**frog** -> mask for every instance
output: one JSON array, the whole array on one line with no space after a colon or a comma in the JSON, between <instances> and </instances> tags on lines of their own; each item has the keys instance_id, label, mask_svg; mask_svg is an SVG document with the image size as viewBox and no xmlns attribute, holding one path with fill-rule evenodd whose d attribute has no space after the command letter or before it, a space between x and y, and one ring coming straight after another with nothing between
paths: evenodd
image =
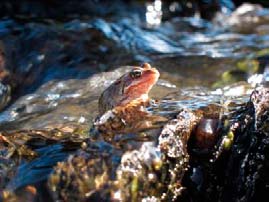
<instances>
[{"instance_id":1,"label":"frog","mask_svg":"<svg viewBox=\"0 0 269 202\"><path fill-rule=\"evenodd\" d=\"M99 107L99 117L94 122L91 132L96 131L100 134L101 133L106 139L120 133L129 133L133 132L135 133L147 129L159 127L156 124L167 120L166 118L152 114L147 111L147 108L153 100L149 98L149 92L157 82L160 75L159 71L148 63L145 63L140 66L135 66L128 72L124 74L110 85L100 96L98 103Z\"/></svg>"},{"instance_id":2,"label":"frog","mask_svg":"<svg viewBox=\"0 0 269 202\"><path fill-rule=\"evenodd\" d=\"M103 114L107 111L112 109L118 106L125 106L131 103L137 105L141 105L147 103L149 99L148 93L156 83L158 81L160 74L156 68L152 68L149 63L145 63L140 66L134 66L131 71L124 74L114 82L106 89L104 90L99 99L98 103L99 109L99 114Z\"/></svg>"}]
</instances>

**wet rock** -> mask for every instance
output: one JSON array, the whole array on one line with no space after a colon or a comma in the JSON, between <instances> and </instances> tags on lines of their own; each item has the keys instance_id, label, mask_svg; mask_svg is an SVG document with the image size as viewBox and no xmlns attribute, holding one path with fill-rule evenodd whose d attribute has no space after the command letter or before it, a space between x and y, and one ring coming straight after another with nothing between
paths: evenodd
<instances>
[{"instance_id":1,"label":"wet rock","mask_svg":"<svg viewBox=\"0 0 269 202\"><path fill-rule=\"evenodd\" d=\"M165 156L165 160L164 163L167 167L167 171L166 181L168 181L168 189L165 194L162 195L161 199L165 201L174 201L181 196L183 191L185 188L182 184L182 179L185 173L188 168L189 160L189 155L187 149L187 143L193 130L196 125L199 118L195 116L192 112L187 110L183 110L177 117L177 118L170 121L165 125L159 137L159 147L162 152Z\"/></svg>"},{"instance_id":2,"label":"wet rock","mask_svg":"<svg viewBox=\"0 0 269 202\"><path fill-rule=\"evenodd\" d=\"M220 165L224 166L222 171L217 169L218 176L228 177L222 182L219 188L219 194L216 195L211 192L211 197L215 197L223 201L227 200L227 196L229 196L229 200L234 201L245 201L260 200L265 192L266 188L266 182L268 182L268 178L265 172L266 167L267 151L268 148L266 131L261 126L266 126L266 118L261 122L262 117L266 117L266 112L268 109L267 105L268 89L266 88L262 88L252 93L250 101L241 114L238 115L236 121L233 122L231 127L234 132L235 138L234 142L231 148L231 153L215 165L218 169ZM213 193L216 189L212 189Z\"/></svg>"},{"instance_id":3,"label":"wet rock","mask_svg":"<svg viewBox=\"0 0 269 202\"><path fill-rule=\"evenodd\" d=\"M107 201L110 197L112 191L113 193L113 183L111 179L119 162L118 161L116 154L112 155L115 150L109 144L100 142L99 143L89 144L87 147L86 151L80 150L76 154L69 157L66 162L59 162L55 168L49 180L49 186L53 194L54 200L83 201L100 201L98 200Z\"/></svg>"},{"instance_id":4,"label":"wet rock","mask_svg":"<svg viewBox=\"0 0 269 202\"><path fill-rule=\"evenodd\" d=\"M72 134L57 130L24 130L19 131L1 132L0 137L1 179L0 183L1 189L0 195L6 200L10 197L15 198L18 202L20 199L19 195L19 190L30 184L34 184L36 185L44 180L50 171L50 169L42 169L43 166L55 165L57 161L62 160L66 157L66 152L74 150L75 148L79 148L81 143L84 138L78 135L72 135ZM26 171L34 167L37 168L35 173ZM51 151L54 157L50 157L49 147L52 147ZM64 147L68 143L68 149ZM38 196L44 192L38 192ZM73 137L75 142L70 141ZM59 153L55 156L54 152ZM61 151L65 149L65 152ZM38 169L38 167L42 168Z\"/></svg>"},{"instance_id":5,"label":"wet rock","mask_svg":"<svg viewBox=\"0 0 269 202\"><path fill-rule=\"evenodd\" d=\"M195 137L196 145L201 148L208 148L208 149L213 147L218 139L218 128L219 120L215 119L202 119L199 123L197 127L195 133L194 131Z\"/></svg>"},{"instance_id":6,"label":"wet rock","mask_svg":"<svg viewBox=\"0 0 269 202\"><path fill-rule=\"evenodd\" d=\"M269 19L269 13L267 8L263 8L260 4L255 4L245 3L240 6L230 15L226 21L225 19L225 24L232 27L232 29L238 32L243 33L250 33L256 28L264 24L267 24Z\"/></svg>"},{"instance_id":7,"label":"wet rock","mask_svg":"<svg viewBox=\"0 0 269 202\"><path fill-rule=\"evenodd\" d=\"M197 124L199 118L194 115L191 111L184 111L184 110L178 114L177 118L170 121L164 126L159 137L159 146L162 152L164 152L167 156L171 158L175 158L184 159L184 156L188 156L187 151L187 143L192 131Z\"/></svg>"},{"instance_id":8,"label":"wet rock","mask_svg":"<svg viewBox=\"0 0 269 202\"><path fill-rule=\"evenodd\" d=\"M266 171L268 168L267 162L269 157L268 154L268 114L268 98L269 91L267 87L260 87L253 92L248 103L234 111L231 115L228 127L220 134L224 135L221 144L214 145L219 149L215 160L211 159L196 159L192 155L190 173L184 176L192 176L189 182L187 179L185 182L188 190L194 198L198 197L202 200L217 201L264 201L266 194L268 190L267 186L269 178ZM197 181L197 176L198 175L200 180ZM229 140L229 147L225 147L228 145Z\"/></svg>"},{"instance_id":9,"label":"wet rock","mask_svg":"<svg viewBox=\"0 0 269 202\"><path fill-rule=\"evenodd\" d=\"M268 190L267 184L269 179L267 172L268 166L267 162L269 157L268 152L269 147L268 140L268 109L269 92L268 88L260 88L252 93L248 111L245 115L245 120L241 122L241 128L235 131L237 139L235 141L230 159L229 160L229 165L226 173L237 171L232 176L231 182L229 179L224 189L223 198L229 193L231 193L234 200L248 201L255 200L263 201L265 195ZM226 189L230 184L233 188L236 184L237 188L232 191ZM236 173L241 177L235 177ZM235 182L231 183L232 180Z\"/></svg>"},{"instance_id":10,"label":"wet rock","mask_svg":"<svg viewBox=\"0 0 269 202\"><path fill-rule=\"evenodd\" d=\"M121 158L121 162L117 170L116 192L112 195L114 199L120 199L124 201L129 201L133 200L136 201L140 201L148 197L160 197L161 195L162 187L164 190L166 185L163 186L164 178L166 172L162 173L163 165L163 160L162 155L159 149L152 143L146 143L146 142L141 145L140 149L139 149L124 153Z\"/></svg>"}]
</instances>

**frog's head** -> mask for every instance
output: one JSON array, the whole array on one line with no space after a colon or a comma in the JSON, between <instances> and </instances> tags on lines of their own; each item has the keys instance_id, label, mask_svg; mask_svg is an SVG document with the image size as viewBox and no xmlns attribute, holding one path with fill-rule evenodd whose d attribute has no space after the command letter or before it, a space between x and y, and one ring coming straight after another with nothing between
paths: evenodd
<instances>
[{"instance_id":1,"label":"frog's head","mask_svg":"<svg viewBox=\"0 0 269 202\"><path fill-rule=\"evenodd\" d=\"M99 110L101 113L112 108L116 106L122 106L127 104L134 100L138 100L143 102L148 100L148 94L151 89L158 79L160 75L157 69L151 67L148 63L144 63L141 67L135 67L129 72L125 74L118 79L109 87L104 91L99 100Z\"/></svg>"},{"instance_id":2,"label":"frog's head","mask_svg":"<svg viewBox=\"0 0 269 202\"><path fill-rule=\"evenodd\" d=\"M122 95L121 105L127 104L128 103L133 100L139 99L144 100L146 101L148 98L148 94L151 89L153 86L157 81L159 77L159 73L157 69L153 68L147 63L146 63L139 67L134 67L129 73L125 74L122 80L118 80L118 82L122 82L122 90L121 97Z\"/></svg>"}]
</instances>

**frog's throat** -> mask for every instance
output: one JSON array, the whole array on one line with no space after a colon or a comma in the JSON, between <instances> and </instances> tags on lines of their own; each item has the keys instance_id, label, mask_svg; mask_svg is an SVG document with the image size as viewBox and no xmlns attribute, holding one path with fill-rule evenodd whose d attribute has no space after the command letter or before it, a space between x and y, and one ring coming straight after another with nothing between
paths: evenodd
<instances>
[{"instance_id":1,"label":"frog's throat","mask_svg":"<svg viewBox=\"0 0 269 202\"><path fill-rule=\"evenodd\" d=\"M123 98L120 102L121 104L119 105L123 106L128 104L132 102L143 103L147 102L149 99L148 94L143 94L139 97L134 99L130 99L127 97Z\"/></svg>"}]
</instances>

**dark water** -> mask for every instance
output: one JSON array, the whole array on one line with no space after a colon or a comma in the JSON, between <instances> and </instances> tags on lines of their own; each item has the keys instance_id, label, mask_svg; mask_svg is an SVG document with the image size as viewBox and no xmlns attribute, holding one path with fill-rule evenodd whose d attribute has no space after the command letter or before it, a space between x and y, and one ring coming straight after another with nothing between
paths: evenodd
<instances>
[{"instance_id":1,"label":"dark water","mask_svg":"<svg viewBox=\"0 0 269 202\"><path fill-rule=\"evenodd\" d=\"M269 10L258 6L246 5L239 10L232 12L219 12L216 17L209 21L200 18L198 14L191 17L175 17L165 21L161 21L162 13L156 3L139 4L127 15L123 11L123 16L103 17L75 17L64 20L15 18L1 18L0 23L1 55L0 62L2 85L0 93L1 97L0 130L5 131L28 129L34 129L39 130L56 128L67 131L84 131L85 136L79 137L78 143L85 138L94 118L98 115L97 101L101 92L117 78L129 69L128 65L138 65L146 61L160 70L162 76L151 93L151 97L161 101L152 110L169 117L177 113L179 108L202 106L211 103L221 103L234 95L239 103L246 101L253 87L247 83L248 79L257 73L261 73L266 65L266 60L269 50ZM46 179L57 162L65 160L69 154L75 151L79 146L69 148L57 141L48 143L37 140L26 143L37 153L37 157L30 160L24 157L9 159L3 148L0 178L7 173L13 173L0 183L0 188L13 191L29 184L37 184ZM28 141L20 140L18 135L18 146ZM246 83L234 84L239 81Z\"/></svg>"}]
</instances>

